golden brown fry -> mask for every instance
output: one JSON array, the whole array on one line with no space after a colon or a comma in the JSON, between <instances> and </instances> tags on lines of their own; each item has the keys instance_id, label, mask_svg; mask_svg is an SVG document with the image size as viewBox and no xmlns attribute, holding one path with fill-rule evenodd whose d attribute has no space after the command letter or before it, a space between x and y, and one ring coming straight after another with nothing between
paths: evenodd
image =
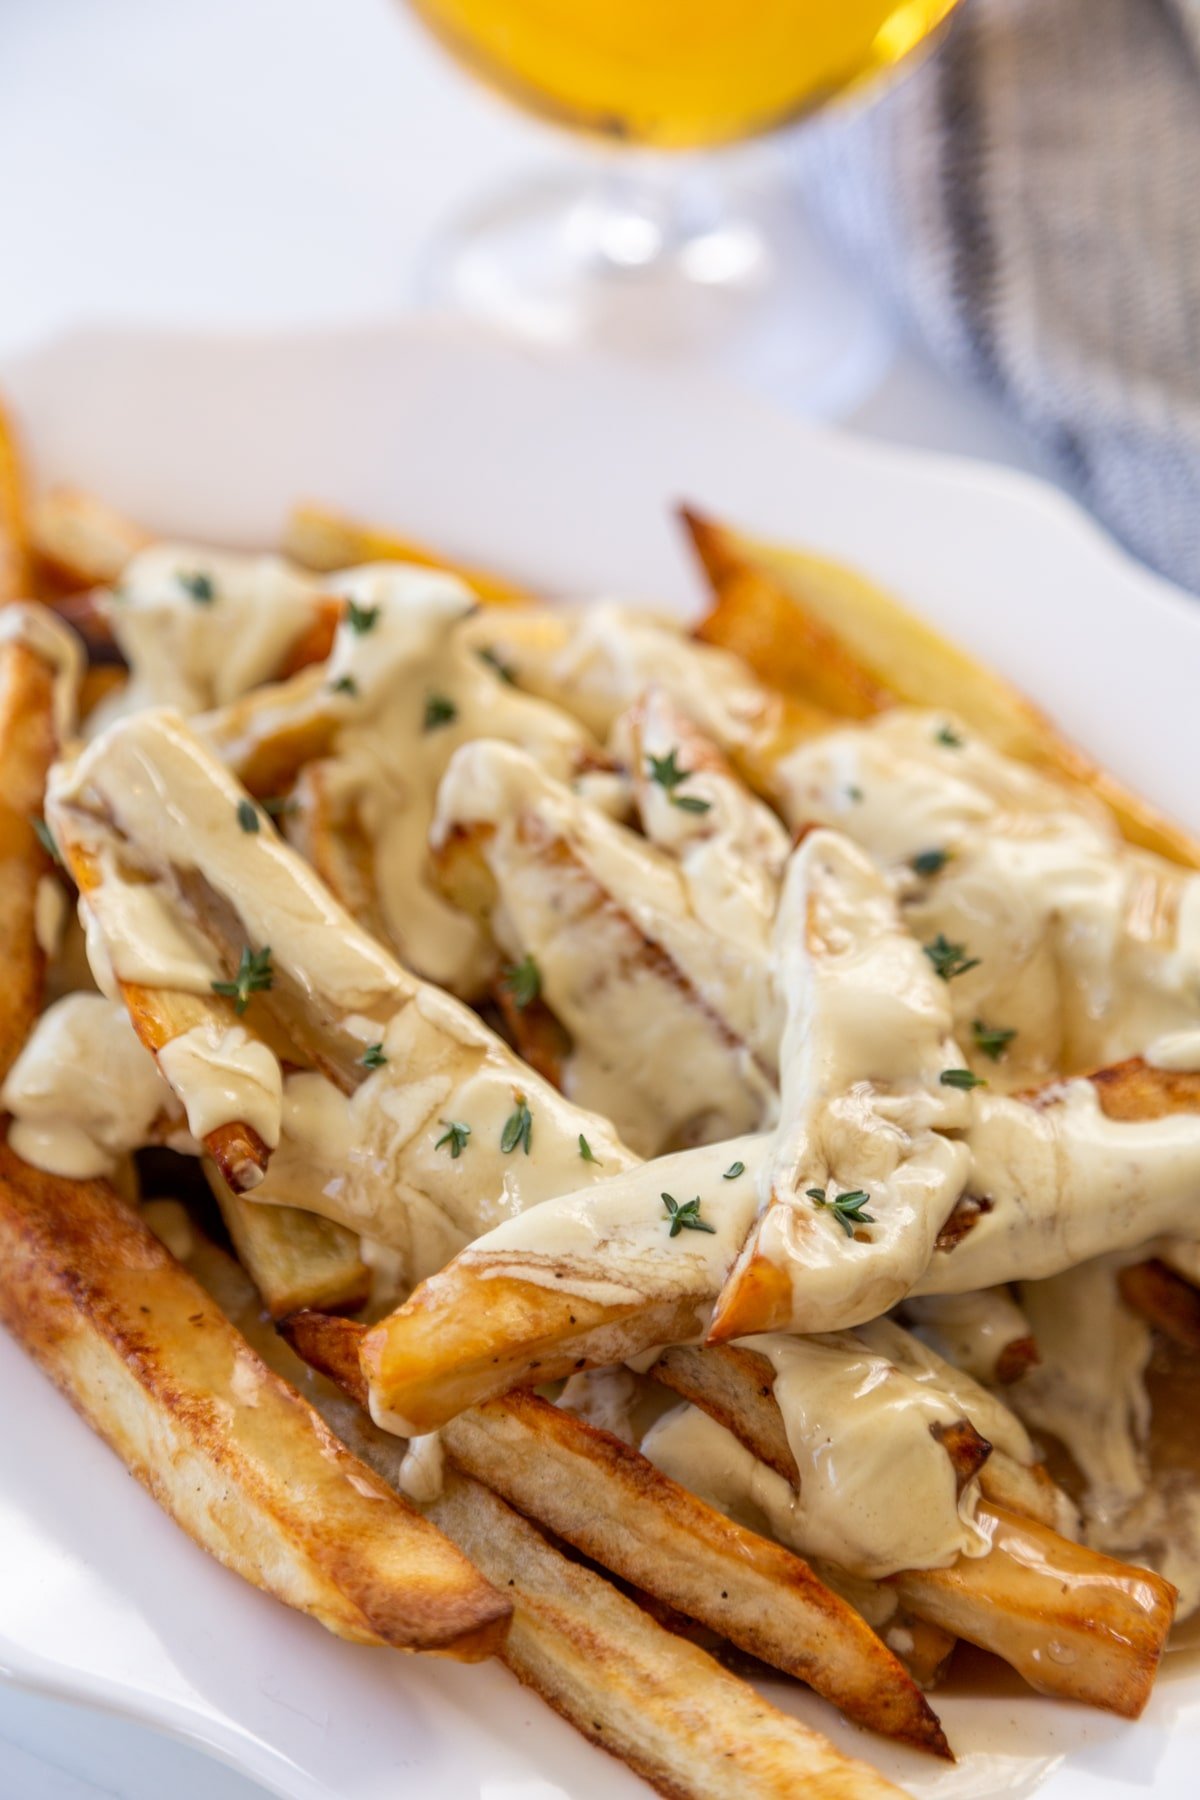
<instances>
[{"instance_id":1,"label":"golden brown fry","mask_svg":"<svg viewBox=\"0 0 1200 1800\"><path fill-rule=\"evenodd\" d=\"M32 572L29 553L24 473L21 454L14 426L4 409L0 406L0 604L33 597Z\"/></svg>"},{"instance_id":2,"label":"golden brown fry","mask_svg":"<svg viewBox=\"0 0 1200 1800\"><path fill-rule=\"evenodd\" d=\"M711 1302L688 1295L653 1302L611 1303L562 1293L508 1276L483 1277L460 1263L455 1263L423 1282L405 1304L371 1330L363 1345L362 1361L373 1391L410 1434L432 1431L469 1406L519 1387L533 1387L588 1367L607 1366L654 1345L694 1337L705 1325Z\"/></svg>"},{"instance_id":3,"label":"golden brown fry","mask_svg":"<svg viewBox=\"0 0 1200 1800\"><path fill-rule=\"evenodd\" d=\"M538 998L522 1006L518 1005L506 980L501 974L492 984L492 997L502 1017L507 1034L522 1059L561 1091L564 1083L564 1068L570 1049L570 1038L562 1024L544 1001Z\"/></svg>"},{"instance_id":4,"label":"golden brown fry","mask_svg":"<svg viewBox=\"0 0 1200 1800\"><path fill-rule=\"evenodd\" d=\"M681 1800L850 1800L896 1800L900 1790L864 1765L842 1756L824 1738L776 1710L692 1643L664 1629L593 1571L560 1556L531 1525L483 1487L452 1474L429 1515L503 1589L511 1582L515 1613L502 1656L510 1669L594 1743L618 1757L665 1795Z\"/></svg>"},{"instance_id":5,"label":"golden brown fry","mask_svg":"<svg viewBox=\"0 0 1200 1800\"><path fill-rule=\"evenodd\" d=\"M1019 1517L988 1499L979 1504L975 1520L991 1536L992 1548L985 1557L960 1557L947 1569L905 1572L890 1579L910 1612L1003 1658L1040 1691L1078 1700L1133 1718L1145 1705L1174 1614L1175 1589L1153 1573L1123 1565L1070 1541L1036 1519ZM710 1414L794 1486L800 1479L769 1384L770 1365L755 1352L671 1349L650 1372ZM1057 1659L1046 1653L1051 1641L1069 1653ZM719 1358L719 1372L712 1374L707 1359Z\"/></svg>"},{"instance_id":6,"label":"golden brown fry","mask_svg":"<svg viewBox=\"0 0 1200 1800\"><path fill-rule=\"evenodd\" d=\"M366 1304L371 1290L370 1272L362 1259L358 1236L335 1222L293 1207L261 1204L233 1192L212 1163L205 1169L239 1259L252 1278L271 1317L278 1319L305 1308L354 1311Z\"/></svg>"},{"instance_id":7,"label":"golden brown fry","mask_svg":"<svg viewBox=\"0 0 1200 1800\"><path fill-rule=\"evenodd\" d=\"M993 1548L985 1558L959 1557L949 1569L907 1572L892 1579L907 1605L941 1627L1002 1657L1038 1692L1081 1701L1129 1718L1137 1718L1148 1700L1174 1614L1176 1590L1153 1572L1126 1565L1064 1539L1046 1527L988 1503L980 1508L976 1519L988 1531Z\"/></svg>"},{"instance_id":8,"label":"golden brown fry","mask_svg":"<svg viewBox=\"0 0 1200 1800\"><path fill-rule=\"evenodd\" d=\"M455 561L384 528L355 521L335 511L313 504L301 504L293 509L286 526L282 548L285 555L315 572L328 572L366 563L396 561L448 572L463 579L486 605L527 605L533 604L537 596L499 576Z\"/></svg>"},{"instance_id":9,"label":"golden brown fry","mask_svg":"<svg viewBox=\"0 0 1200 1800\"><path fill-rule=\"evenodd\" d=\"M1150 1121L1177 1114L1200 1113L1200 1072L1159 1069L1148 1064L1139 1056L1091 1073L1088 1078L1095 1089L1101 1110L1110 1119L1127 1122ZM1050 1104L1054 1103L1055 1088L1053 1084L1041 1092ZM1035 1105L1039 1095L1029 1096Z\"/></svg>"},{"instance_id":10,"label":"golden brown fry","mask_svg":"<svg viewBox=\"0 0 1200 1800\"><path fill-rule=\"evenodd\" d=\"M79 701L79 716L81 721L86 721L97 706L114 696L126 686L129 674L122 665L111 663L107 664L92 664L86 669L81 683Z\"/></svg>"},{"instance_id":11,"label":"golden brown fry","mask_svg":"<svg viewBox=\"0 0 1200 1800\"><path fill-rule=\"evenodd\" d=\"M670 1687L653 1675L639 1699L637 1685L671 1648L692 1670L705 1733L725 1721L738 1734L747 1687L729 1688L735 1711L712 1710L709 1659L574 1562L567 1562L528 1524L476 1481L451 1473L429 1516L514 1599L513 1625L500 1656L514 1672L584 1733L670 1795L789 1793L771 1786L719 1787L724 1762L703 1766L707 1740L697 1763ZM490 1480L500 1488L497 1456L470 1442L471 1421L486 1432L489 1420L507 1435L504 1474L521 1489L512 1496L529 1512L569 1523L565 1537L616 1570L618 1561L635 1569L635 1585L642 1586L652 1556L655 1597L687 1597L714 1616L738 1643L734 1612L757 1653L779 1648L805 1680L801 1642L811 1642L811 1621L793 1643L811 1594L804 1578L796 1589L794 1563L812 1580L803 1563L787 1557L792 1584L780 1590L762 1539L740 1531L654 1472L644 1457L539 1400L508 1400L457 1421L444 1443L455 1463L488 1463ZM861 1692L872 1673L879 1683L867 1722L940 1752L945 1744L939 1726L867 1627L853 1617L837 1651L839 1676ZM365 1405L367 1390L357 1358L362 1329L349 1320L301 1313L281 1328L302 1357ZM798 1793L823 1793L836 1773L819 1760L809 1768L791 1766ZM945 1634L930 1628L927 1648L945 1655ZM832 1787L854 1800L874 1789ZM822 1692L833 1692L833 1671L826 1662ZM555 1439L566 1451L552 1462L547 1455ZM763 1605L756 1586L766 1577L769 1595ZM837 1696L837 1705L855 1706L855 1696ZM533 1486L537 1458L543 1475ZM630 1554L630 1533L640 1545Z\"/></svg>"},{"instance_id":12,"label":"golden brown fry","mask_svg":"<svg viewBox=\"0 0 1200 1800\"><path fill-rule=\"evenodd\" d=\"M1157 1258L1123 1269L1117 1278L1122 1297L1129 1306L1173 1342L1193 1351L1200 1351L1200 1290Z\"/></svg>"},{"instance_id":13,"label":"golden brown fry","mask_svg":"<svg viewBox=\"0 0 1200 1800\"><path fill-rule=\"evenodd\" d=\"M87 491L67 486L56 486L40 497L31 510L30 531L32 549L42 575L58 591L69 594L88 589L115 586L130 558L153 541L150 534Z\"/></svg>"},{"instance_id":14,"label":"golden brown fry","mask_svg":"<svg viewBox=\"0 0 1200 1800\"><path fill-rule=\"evenodd\" d=\"M50 872L51 862L35 831L34 821L41 818L46 774L58 748L54 720L54 672L30 647L18 641L0 642L0 943L6 952L0 1007L0 1081L4 1078L28 1036L40 1007L46 958L37 941L35 922L38 883Z\"/></svg>"},{"instance_id":15,"label":"golden brown fry","mask_svg":"<svg viewBox=\"0 0 1200 1800\"><path fill-rule=\"evenodd\" d=\"M745 1651L811 1685L857 1722L943 1756L949 1753L941 1727L908 1674L855 1611L825 1586L799 1557L735 1524L654 1468L640 1452L534 1395L514 1393L462 1413L444 1428L442 1444L456 1465L613 1573L675 1612L706 1625ZM358 1358L362 1327L310 1313L285 1322L283 1333L304 1359L365 1405L366 1388Z\"/></svg>"},{"instance_id":16,"label":"golden brown fry","mask_svg":"<svg viewBox=\"0 0 1200 1800\"><path fill-rule=\"evenodd\" d=\"M657 1470L639 1451L532 1394L515 1394L462 1414L444 1429L443 1445L455 1464L593 1560L688 1618L698 1620L751 1655L806 1682L858 1723L939 1755L950 1755L940 1725L907 1672L854 1609L825 1586L799 1557L731 1521Z\"/></svg>"},{"instance_id":17,"label":"golden brown fry","mask_svg":"<svg viewBox=\"0 0 1200 1800\"><path fill-rule=\"evenodd\" d=\"M297 1393L265 1366L201 1288L105 1182L68 1182L31 1169L0 1146L0 1319L154 1496L196 1541L244 1578L355 1641L434 1651L470 1660L489 1654L503 1636L509 1607L457 1550L341 1445Z\"/></svg>"},{"instance_id":18,"label":"golden brown fry","mask_svg":"<svg viewBox=\"0 0 1200 1800\"><path fill-rule=\"evenodd\" d=\"M1200 868L1200 842L1094 763L1006 680L946 639L883 590L847 567L813 555L752 539L687 510L682 518L713 586L718 605L698 630L702 639L740 653L765 682L849 717L861 717L893 702L952 709L999 750L1099 796L1111 808L1126 839L1187 867Z\"/></svg>"},{"instance_id":19,"label":"golden brown fry","mask_svg":"<svg viewBox=\"0 0 1200 1800\"><path fill-rule=\"evenodd\" d=\"M145 1048L157 1057L164 1047L194 1028L225 1029L238 1022L232 1004L218 995L199 995L117 979L118 986L135 1032ZM267 1168L271 1151L252 1125L234 1120L209 1132L202 1141L222 1176L236 1194L258 1186ZM72 876L84 898L98 891L104 877L98 860L82 845L64 841L62 852Z\"/></svg>"}]
</instances>

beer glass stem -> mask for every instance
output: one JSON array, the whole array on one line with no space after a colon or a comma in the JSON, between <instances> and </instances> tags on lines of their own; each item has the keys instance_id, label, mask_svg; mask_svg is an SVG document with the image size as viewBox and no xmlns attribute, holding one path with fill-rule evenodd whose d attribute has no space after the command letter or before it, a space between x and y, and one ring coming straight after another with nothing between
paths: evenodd
<instances>
[{"instance_id":1,"label":"beer glass stem","mask_svg":"<svg viewBox=\"0 0 1200 1800\"><path fill-rule=\"evenodd\" d=\"M592 169L572 163L485 198L433 242L420 269L418 300L431 307L467 315L517 338L687 365L734 377L814 416L840 417L879 379L893 348L889 332L861 287L844 274L806 216L802 196L781 174L778 150L761 146L717 159L620 150L596 157Z\"/></svg>"}]
</instances>

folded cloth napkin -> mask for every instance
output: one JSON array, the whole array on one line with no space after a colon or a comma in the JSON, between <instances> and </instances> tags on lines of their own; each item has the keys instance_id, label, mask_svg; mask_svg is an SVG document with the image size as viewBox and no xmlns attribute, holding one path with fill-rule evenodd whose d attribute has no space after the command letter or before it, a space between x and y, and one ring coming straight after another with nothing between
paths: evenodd
<instances>
[{"instance_id":1,"label":"folded cloth napkin","mask_svg":"<svg viewBox=\"0 0 1200 1800\"><path fill-rule=\"evenodd\" d=\"M1146 562L1200 593L1200 0L966 0L939 49L873 105L829 120L800 140L806 183L832 233L876 279L940 362L990 388L1048 448L1070 486Z\"/></svg>"}]
</instances>

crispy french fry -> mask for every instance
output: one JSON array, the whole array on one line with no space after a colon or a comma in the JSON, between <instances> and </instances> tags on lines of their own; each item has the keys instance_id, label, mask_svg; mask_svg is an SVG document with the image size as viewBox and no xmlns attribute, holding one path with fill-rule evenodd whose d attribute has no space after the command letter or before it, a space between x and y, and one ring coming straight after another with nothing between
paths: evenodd
<instances>
[{"instance_id":1,"label":"crispy french fry","mask_svg":"<svg viewBox=\"0 0 1200 1800\"><path fill-rule=\"evenodd\" d=\"M482 1486L453 1473L428 1514L514 1602L513 1623L501 1654L510 1669L594 1743L617 1756L664 1794L679 1800L848 1800L898 1800L899 1790L868 1767L841 1755L823 1737L775 1710L695 1645L666 1630L595 1572L558 1554L539 1531Z\"/></svg>"},{"instance_id":2,"label":"crispy french fry","mask_svg":"<svg viewBox=\"0 0 1200 1800\"><path fill-rule=\"evenodd\" d=\"M486 605L529 606L535 597L528 591L494 574L461 564L382 527L355 521L333 510L309 503L296 506L287 520L282 547L284 555L319 574L366 563L394 561L410 563L455 574L465 581Z\"/></svg>"},{"instance_id":3,"label":"crispy french fry","mask_svg":"<svg viewBox=\"0 0 1200 1800\"><path fill-rule=\"evenodd\" d=\"M361 1256L359 1240L352 1232L321 1216L290 1207L260 1204L232 1191L213 1164L206 1164L206 1172L239 1259L253 1280L271 1317L281 1318L305 1308L353 1311L365 1305L370 1295L371 1275Z\"/></svg>"},{"instance_id":4,"label":"crispy french fry","mask_svg":"<svg viewBox=\"0 0 1200 1800\"><path fill-rule=\"evenodd\" d=\"M976 1520L991 1538L991 1550L983 1557L960 1556L949 1568L906 1572L889 1578L911 1612L1004 1658L1038 1691L1079 1700L1133 1718L1145 1705L1174 1615L1175 1589L1152 1572L1124 1565L1068 1540L1034 1518L1022 1518L987 1498L977 1507ZM714 1416L761 1460L795 1486L799 1476L769 1384L770 1365L754 1351L668 1350L651 1373ZM1058 1659L1047 1654L1049 1641L1069 1652ZM714 1355L721 1360L715 1376L707 1366Z\"/></svg>"},{"instance_id":5,"label":"crispy french fry","mask_svg":"<svg viewBox=\"0 0 1200 1800\"><path fill-rule=\"evenodd\" d=\"M36 939L35 918L38 883L48 874L51 861L37 838L33 821L41 816L46 772L57 750L53 714L53 671L23 643L0 643L0 939L6 953L0 1016L0 1081L6 1075L34 1024L40 1006L46 958Z\"/></svg>"},{"instance_id":6,"label":"crispy french fry","mask_svg":"<svg viewBox=\"0 0 1200 1800\"><path fill-rule=\"evenodd\" d=\"M1122 1270L1118 1277L1119 1290L1126 1303L1173 1342L1193 1351L1200 1351L1200 1291L1160 1259L1151 1259Z\"/></svg>"},{"instance_id":7,"label":"crispy french fry","mask_svg":"<svg viewBox=\"0 0 1200 1800\"><path fill-rule=\"evenodd\" d=\"M565 1066L570 1048L569 1035L549 1007L539 998L522 1006L518 1004L507 980L502 974L492 984L492 996L504 1022L505 1030L521 1058L561 1091L563 1087Z\"/></svg>"},{"instance_id":8,"label":"crispy french fry","mask_svg":"<svg viewBox=\"0 0 1200 1800\"><path fill-rule=\"evenodd\" d=\"M141 1220L102 1182L69 1182L29 1169L4 1146L0 1150L0 1319L187 1533L235 1572L351 1640L442 1652L468 1661L491 1653L503 1635L509 1606L456 1549L340 1444L294 1390L272 1373Z\"/></svg>"},{"instance_id":9,"label":"crispy french fry","mask_svg":"<svg viewBox=\"0 0 1200 1800\"><path fill-rule=\"evenodd\" d=\"M97 706L113 697L126 686L128 679L127 671L119 663L92 664L86 669L80 686L79 709L80 721L86 721Z\"/></svg>"},{"instance_id":10,"label":"crispy french fry","mask_svg":"<svg viewBox=\"0 0 1200 1800\"><path fill-rule=\"evenodd\" d=\"M1175 1611L1175 1588L1150 1571L1126 1565L1065 1539L1041 1525L989 1503L976 1514L991 1539L991 1552L980 1558L961 1557L948 1569L908 1572L893 1579L906 1604L932 1622L1003 1658L1038 1692L1081 1701L1128 1718L1137 1718L1148 1700Z\"/></svg>"},{"instance_id":11,"label":"crispy french fry","mask_svg":"<svg viewBox=\"0 0 1200 1800\"><path fill-rule=\"evenodd\" d=\"M813 555L753 539L685 509L682 520L715 591L717 607L698 629L703 640L738 652L767 683L855 718L893 702L952 709L998 749L1098 795L1112 810L1126 839L1190 868L1200 868L1200 842L1098 766L1007 681L942 636L885 591L847 567Z\"/></svg>"},{"instance_id":12,"label":"crispy french fry","mask_svg":"<svg viewBox=\"0 0 1200 1800\"><path fill-rule=\"evenodd\" d=\"M443 1430L442 1445L461 1472L474 1477L602 1566L683 1616L699 1621L754 1656L808 1683L859 1723L939 1755L950 1755L940 1725L908 1674L854 1610L826 1587L800 1558L737 1525L658 1471L640 1452L535 1395L516 1393L460 1414ZM364 1333L351 1322L302 1313L283 1327L288 1340L311 1365L365 1402L358 1350Z\"/></svg>"},{"instance_id":13,"label":"crispy french fry","mask_svg":"<svg viewBox=\"0 0 1200 1800\"><path fill-rule=\"evenodd\" d=\"M69 486L56 486L41 496L32 507L30 522L31 547L41 573L53 587L67 594L116 585L130 557L153 541L150 534L89 492Z\"/></svg>"},{"instance_id":14,"label":"crispy french fry","mask_svg":"<svg viewBox=\"0 0 1200 1800\"><path fill-rule=\"evenodd\" d=\"M41 607L15 604L4 611L0 632L0 942L7 955L0 1008L0 1082L5 1077L30 1032L41 1003L46 958L36 936L37 888L50 869L50 858L39 837L48 771L65 735L72 730L82 654L76 638ZM0 418L0 459L3 455L2 423Z\"/></svg>"},{"instance_id":15,"label":"crispy french fry","mask_svg":"<svg viewBox=\"0 0 1200 1800\"><path fill-rule=\"evenodd\" d=\"M1181 1114L1200 1114L1200 1072L1158 1069L1138 1056L1094 1072L1088 1078L1096 1092L1102 1112L1108 1119L1127 1122L1151 1121ZM1053 1084L1045 1097L1052 1102Z\"/></svg>"},{"instance_id":16,"label":"crispy french fry","mask_svg":"<svg viewBox=\"0 0 1200 1800\"><path fill-rule=\"evenodd\" d=\"M562 1378L582 1368L607 1366L658 1343L694 1336L706 1319L711 1305L685 1294L647 1305L591 1300L504 1276L483 1277L468 1266L453 1263L423 1283L403 1306L374 1328L363 1344L363 1361L380 1415L395 1418L413 1435L435 1429L472 1404L523 1387Z\"/></svg>"},{"instance_id":17,"label":"crispy french fry","mask_svg":"<svg viewBox=\"0 0 1200 1800\"><path fill-rule=\"evenodd\" d=\"M809 1684L856 1722L937 1754L950 1755L941 1727L909 1675L853 1609L823 1584L800 1558L737 1525L654 1468L639 1451L531 1394L516 1394L462 1414L444 1429L443 1445L455 1464L604 1567L685 1615L710 1627L745 1651Z\"/></svg>"},{"instance_id":18,"label":"crispy french fry","mask_svg":"<svg viewBox=\"0 0 1200 1800\"><path fill-rule=\"evenodd\" d=\"M4 409L0 407L0 604L32 597L33 589L29 552L25 481L21 454L14 425Z\"/></svg>"}]
</instances>

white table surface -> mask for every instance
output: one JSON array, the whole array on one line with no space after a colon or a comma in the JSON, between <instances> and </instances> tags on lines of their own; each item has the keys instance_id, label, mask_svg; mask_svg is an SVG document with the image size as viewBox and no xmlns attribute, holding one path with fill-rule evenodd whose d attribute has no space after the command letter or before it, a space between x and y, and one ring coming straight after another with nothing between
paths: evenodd
<instances>
[{"instance_id":1,"label":"white table surface","mask_svg":"<svg viewBox=\"0 0 1200 1800\"><path fill-rule=\"evenodd\" d=\"M435 227L490 185L581 154L575 146L512 112L454 72L392 0L0 0L0 357L74 324L107 320L189 325L302 326L392 318L409 305L415 258ZM189 1748L43 1697L0 1688L0 1800L252 1800L261 1790ZM900 346L881 383L843 424L897 442L991 459L1045 473L1041 458L988 402L947 382L910 347ZM785 174L786 145L772 151Z\"/></svg>"}]
</instances>

